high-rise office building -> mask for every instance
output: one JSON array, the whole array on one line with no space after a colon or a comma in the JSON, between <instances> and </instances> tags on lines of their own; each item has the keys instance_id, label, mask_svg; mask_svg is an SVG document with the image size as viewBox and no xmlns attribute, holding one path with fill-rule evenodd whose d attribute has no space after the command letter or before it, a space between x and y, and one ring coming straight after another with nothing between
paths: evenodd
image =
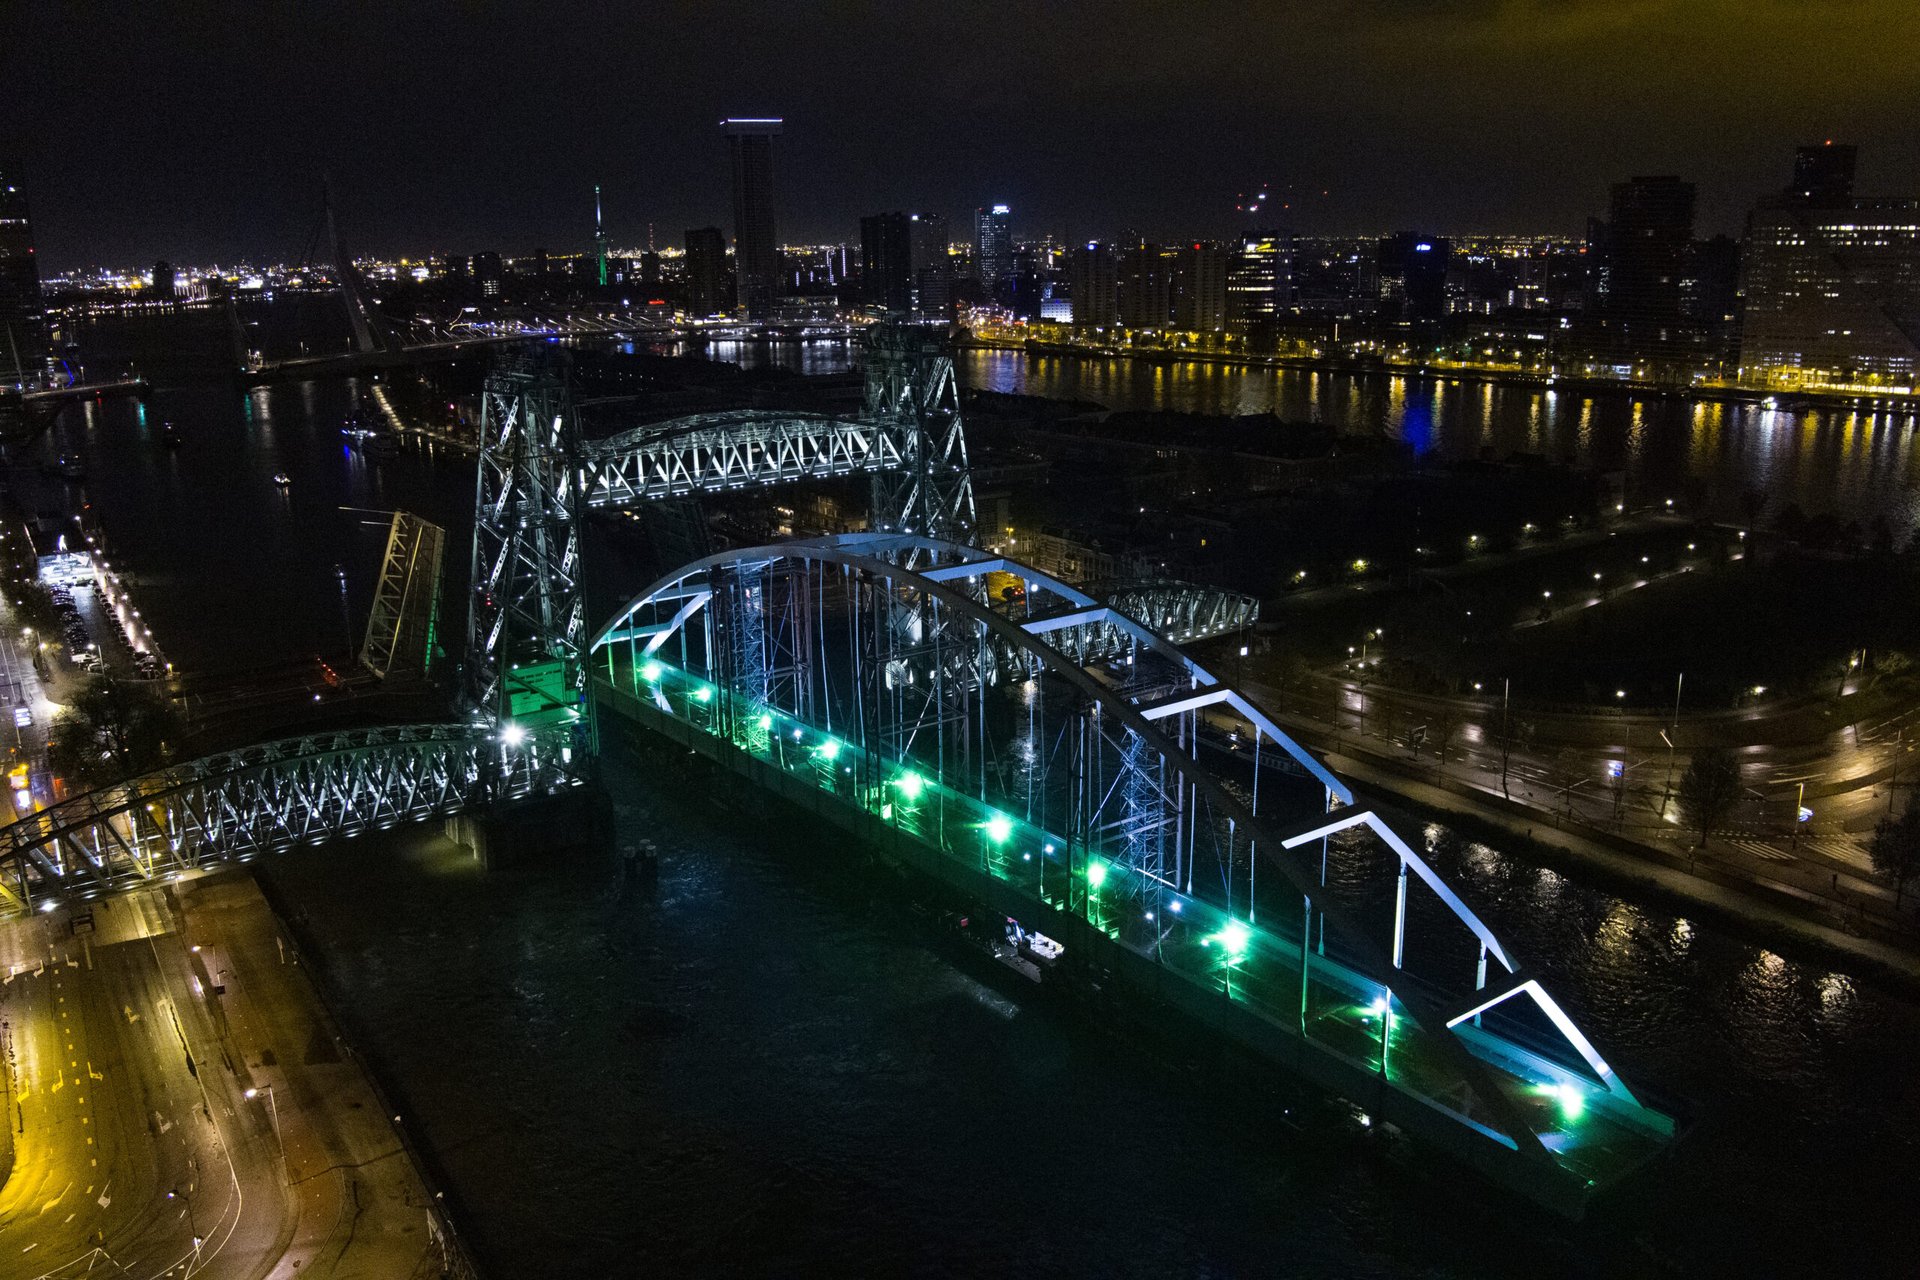
<instances>
[{"instance_id":1,"label":"high-rise office building","mask_svg":"<svg viewBox=\"0 0 1920 1280\"><path fill-rule=\"evenodd\" d=\"M911 263L913 278L914 312L920 318L930 320L947 320L953 316L954 297L951 247L944 215L931 213L910 214Z\"/></svg>"},{"instance_id":2,"label":"high-rise office building","mask_svg":"<svg viewBox=\"0 0 1920 1280\"><path fill-rule=\"evenodd\" d=\"M151 280L151 298L160 301L171 301L176 299L177 295L174 266L166 260L158 260L153 268Z\"/></svg>"},{"instance_id":3,"label":"high-rise office building","mask_svg":"<svg viewBox=\"0 0 1920 1280\"><path fill-rule=\"evenodd\" d=\"M908 313L913 307L913 285L911 221L903 211L865 216L861 220L862 299L867 305L892 313Z\"/></svg>"},{"instance_id":4,"label":"high-rise office building","mask_svg":"<svg viewBox=\"0 0 1920 1280\"><path fill-rule=\"evenodd\" d=\"M710 226L686 230L684 242L685 248L684 266L686 290L686 310L691 315L704 318L731 308L734 291L729 274L724 233L719 228Z\"/></svg>"},{"instance_id":5,"label":"high-rise office building","mask_svg":"<svg viewBox=\"0 0 1920 1280\"><path fill-rule=\"evenodd\" d=\"M781 269L775 219L772 139L783 131L781 118L730 118L720 122L728 143L732 183L735 260L738 300L752 321L770 318L778 294Z\"/></svg>"},{"instance_id":6,"label":"high-rise office building","mask_svg":"<svg viewBox=\"0 0 1920 1280\"><path fill-rule=\"evenodd\" d=\"M19 384L43 364L46 340L42 299L27 196L9 172L0 167L0 382Z\"/></svg>"},{"instance_id":7,"label":"high-rise office building","mask_svg":"<svg viewBox=\"0 0 1920 1280\"><path fill-rule=\"evenodd\" d=\"M975 270L981 282L983 295L995 300L1012 270L1013 260L1010 209L1005 203L977 208L975 220Z\"/></svg>"},{"instance_id":8,"label":"high-rise office building","mask_svg":"<svg viewBox=\"0 0 1920 1280\"><path fill-rule=\"evenodd\" d=\"M1116 301L1120 325L1132 329L1158 329L1168 326L1172 313L1170 287L1171 264L1165 251L1158 244L1136 241L1118 251L1116 262Z\"/></svg>"},{"instance_id":9,"label":"high-rise office building","mask_svg":"<svg viewBox=\"0 0 1920 1280\"><path fill-rule=\"evenodd\" d=\"M1111 246L1096 241L1074 248L1069 257L1069 277L1072 323L1077 326L1108 327L1117 323L1118 313L1116 257Z\"/></svg>"},{"instance_id":10,"label":"high-rise office building","mask_svg":"<svg viewBox=\"0 0 1920 1280\"><path fill-rule=\"evenodd\" d=\"M1784 194L1805 203L1823 206L1841 206L1852 199L1857 156L1856 147L1850 144L1836 145L1829 140L1820 145L1797 147L1792 183Z\"/></svg>"},{"instance_id":11,"label":"high-rise office building","mask_svg":"<svg viewBox=\"0 0 1920 1280\"><path fill-rule=\"evenodd\" d=\"M1228 328L1243 334L1271 324L1288 309L1291 295L1291 248L1288 238L1280 232L1264 232L1245 235L1228 265L1226 285L1226 323Z\"/></svg>"},{"instance_id":12,"label":"high-rise office building","mask_svg":"<svg viewBox=\"0 0 1920 1280\"><path fill-rule=\"evenodd\" d=\"M1226 292L1228 257L1226 250L1214 243L1195 242L1178 250L1174 258L1170 293L1174 324L1178 328L1194 332L1217 332L1224 329L1226 321Z\"/></svg>"},{"instance_id":13,"label":"high-rise office building","mask_svg":"<svg viewBox=\"0 0 1920 1280\"><path fill-rule=\"evenodd\" d=\"M1792 185L1782 196L1764 201L1749 215L1741 258L1745 285L1740 345L1741 376L1752 381L1857 385L1912 385L1920 373L1920 199L1854 196L1851 191L1852 147L1801 148ZM1809 155L1841 154L1826 171L1815 171Z\"/></svg>"},{"instance_id":14,"label":"high-rise office building","mask_svg":"<svg viewBox=\"0 0 1920 1280\"><path fill-rule=\"evenodd\" d=\"M1032 249L1021 249L1015 251L1013 271L1009 279L1007 304L1016 318L1028 321L1038 320L1042 317L1048 284L1041 266L1041 255Z\"/></svg>"},{"instance_id":15,"label":"high-rise office building","mask_svg":"<svg viewBox=\"0 0 1920 1280\"><path fill-rule=\"evenodd\" d=\"M492 299L500 297L504 287L505 269L500 255L496 252L486 252L473 255L472 266L473 280L481 299Z\"/></svg>"},{"instance_id":16,"label":"high-rise office building","mask_svg":"<svg viewBox=\"0 0 1920 1280\"><path fill-rule=\"evenodd\" d=\"M1602 315L1607 334L1602 349L1617 359L1668 364L1689 362L1696 357L1696 328L1684 316L1683 299L1692 258L1695 186L1674 176L1637 177L1614 185L1606 234L1608 261Z\"/></svg>"},{"instance_id":17,"label":"high-rise office building","mask_svg":"<svg viewBox=\"0 0 1920 1280\"><path fill-rule=\"evenodd\" d=\"M1380 298L1387 316L1418 322L1441 320L1448 312L1447 285L1452 253L1452 243L1444 238L1403 231L1384 238L1378 244L1377 277Z\"/></svg>"}]
</instances>

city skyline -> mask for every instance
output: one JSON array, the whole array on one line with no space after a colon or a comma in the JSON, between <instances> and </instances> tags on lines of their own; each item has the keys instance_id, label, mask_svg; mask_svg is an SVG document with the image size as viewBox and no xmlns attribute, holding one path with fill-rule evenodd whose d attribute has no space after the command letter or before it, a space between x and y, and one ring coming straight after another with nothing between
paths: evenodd
<instances>
[{"instance_id":1,"label":"city skyline","mask_svg":"<svg viewBox=\"0 0 1920 1280\"><path fill-rule=\"evenodd\" d=\"M1778 188L1777 157L1790 146L1836 136L1861 146L1863 190L1920 188L1920 144L1896 125L1920 75L1895 55L1920 29L1911 7L1875 0L1845 5L1847 21L1784 4L1688 6L1590 0L1572 5L1431 3L1413 7L1298 5L1279 18L1246 8L1205 26L1174 26L1149 5L1017 16L994 6L838 26L831 42L793 13L757 10L722 29L691 8L576 27L529 14L504 63L515 14L451 25L416 13L377 16L344 55L294 19L247 14L220 37L182 16L157 15L125 52L87 40L87 26L35 5L9 20L10 148L34 201L46 271L129 261L297 260L318 216L321 171L330 171L352 245L365 254L590 248L593 185L604 187L609 238L633 245L728 221L727 155L713 123L726 115L783 115L779 215L786 243L847 242L865 213L897 207L944 212L953 227L984 202L1012 205L1017 234L1104 239L1132 226L1153 237L1224 235L1242 229L1237 193L1269 183L1273 220L1303 233L1496 230L1570 234L1606 206L1608 184L1640 174L1676 173L1699 187L1701 231L1735 231L1755 195ZM889 91L923 109L891 114L880 107ZM268 76L283 110L260 110ZM1621 97L1618 74L1630 66L1636 93Z\"/></svg>"}]
</instances>

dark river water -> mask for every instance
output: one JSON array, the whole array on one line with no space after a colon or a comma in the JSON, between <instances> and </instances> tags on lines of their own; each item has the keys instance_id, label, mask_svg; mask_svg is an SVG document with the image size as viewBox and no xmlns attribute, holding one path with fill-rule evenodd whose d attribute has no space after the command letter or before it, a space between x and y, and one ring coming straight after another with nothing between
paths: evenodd
<instances>
[{"instance_id":1,"label":"dark river water","mask_svg":"<svg viewBox=\"0 0 1920 1280\"><path fill-rule=\"evenodd\" d=\"M1631 1183L1582 1230L1553 1227L1477 1191L1467 1179L1408 1172L1332 1135L1289 1128L1259 1078L1222 1081L1204 1066L993 985L944 943L940 926L873 885L831 843L799 837L746 796L705 797L619 753L607 765L625 835L655 838L666 854L658 894L623 899L603 861L577 861L481 876L423 836L290 856L271 872L316 938L357 1040L395 1085L494 1275L746 1274L1483 1276L1598 1275L1913 1275L1920 1223L1908 1206L1920 1173L1920 1007L1839 972L1778 956L1730 934L1444 837L1438 863L1634 1084L1681 1101L1694 1123L1669 1161ZM471 464L414 454L374 463L343 452L336 430L357 389L338 383L240 393L210 387L156 396L145 417L118 403L68 411L51 442L9 460L14 485L49 514L83 494L38 472L54 450L86 456L92 500L160 643L176 661L243 666L343 644L337 563L349 569L349 619L358 627L383 534L361 512L405 506L445 520L463 560ZM1903 513L1911 458L1907 427L1793 419L1770 426L1743 412L1603 405L1550 411L1471 387L1443 394L1432 446L1469 453L1489 439L1619 453L1628 462L1811 484L1817 456L1831 459L1825 487ZM1207 374L1168 404L1298 412L1305 403L1405 434L1405 394L1305 376ZM971 357L962 372L974 384L1119 401L1112 387L1164 376L1009 358ZM1730 415L1697 440L1666 413ZM162 416L189 431L186 447L168 452L155 439ZM1354 894L1365 869L1355 853L1335 868Z\"/></svg>"}]
</instances>

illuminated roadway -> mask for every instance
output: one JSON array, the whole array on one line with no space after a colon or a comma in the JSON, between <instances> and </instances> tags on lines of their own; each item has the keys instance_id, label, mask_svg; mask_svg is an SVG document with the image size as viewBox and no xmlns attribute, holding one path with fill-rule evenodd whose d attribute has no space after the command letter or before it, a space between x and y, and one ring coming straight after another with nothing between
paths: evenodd
<instances>
[{"instance_id":1,"label":"illuminated roadway","mask_svg":"<svg viewBox=\"0 0 1920 1280\"><path fill-rule=\"evenodd\" d=\"M245 1277L358 1274L387 1277L439 1274L438 1253L425 1225L428 1198L381 1107L314 1002L306 978L249 878L231 874L112 896L92 904L93 930L61 911L0 924L0 1009L12 1047L8 1114L14 1145L13 1171L0 1190L0 1275L25 1278L85 1275Z\"/></svg>"},{"instance_id":2,"label":"illuminated roadway","mask_svg":"<svg viewBox=\"0 0 1920 1280\"><path fill-rule=\"evenodd\" d=\"M71 935L66 912L10 922L0 934L0 963L6 968L4 1009L13 1048L14 1172L0 1192L0 1267L13 1275L78 1274L90 1263L108 1263L136 1274L201 1274L218 1261L217 1274L256 1274L278 1254L285 1209L267 1144L238 1117L241 1090L223 1069L200 964L185 948L162 893L144 891L95 904L96 932Z\"/></svg>"}]
</instances>

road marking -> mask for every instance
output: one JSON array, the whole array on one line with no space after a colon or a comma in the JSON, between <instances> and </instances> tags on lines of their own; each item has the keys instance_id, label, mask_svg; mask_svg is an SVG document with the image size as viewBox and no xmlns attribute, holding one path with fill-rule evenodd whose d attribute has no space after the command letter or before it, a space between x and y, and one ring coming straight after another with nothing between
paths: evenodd
<instances>
[{"instance_id":1,"label":"road marking","mask_svg":"<svg viewBox=\"0 0 1920 1280\"><path fill-rule=\"evenodd\" d=\"M110 1182L103 1187L100 1195L96 1201L100 1208L105 1209L111 1204L111 1198L107 1193L110 1186Z\"/></svg>"}]
</instances>

